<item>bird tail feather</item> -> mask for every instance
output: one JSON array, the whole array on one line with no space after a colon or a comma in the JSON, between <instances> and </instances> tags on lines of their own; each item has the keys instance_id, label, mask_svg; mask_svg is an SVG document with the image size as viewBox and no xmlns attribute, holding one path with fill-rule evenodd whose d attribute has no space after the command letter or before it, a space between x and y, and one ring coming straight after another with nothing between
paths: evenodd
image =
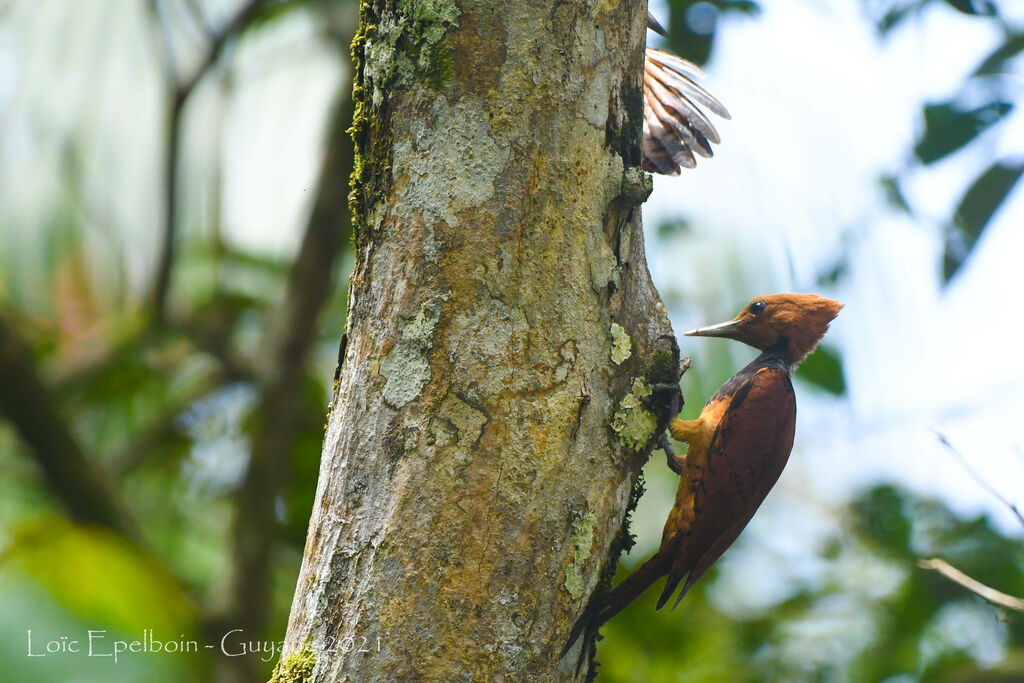
<instances>
[{"instance_id":1,"label":"bird tail feather","mask_svg":"<svg viewBox=\"0 0 1024 683\"><path fill-rule=\"evenodd\" d=\"M684 59L660 50L648 48L645 54L644 83L643 156L645 170L670 175L678 175L680 167L693 168L696 164L694 154L707 158L712 156L711 143L720 143L719 134L701 106L725 120L731 118L727 108L693 79L705 76L700 68Z\"/></svg>"},{"instance_id":2,"label":"bird tail feather","mask_svg":"<svg viewBox=\"0 0 1024 683\"><path fill-rule=\"evenodd\" d=\"M563 649L560 656L564 656L584 632L588 633L587 642L591 642L597 629L621 611L668 571L670 564L670 558L657 552L610 591L598 599L598 603L588 608L575 624Z\"/></svg>"}]
</instances>

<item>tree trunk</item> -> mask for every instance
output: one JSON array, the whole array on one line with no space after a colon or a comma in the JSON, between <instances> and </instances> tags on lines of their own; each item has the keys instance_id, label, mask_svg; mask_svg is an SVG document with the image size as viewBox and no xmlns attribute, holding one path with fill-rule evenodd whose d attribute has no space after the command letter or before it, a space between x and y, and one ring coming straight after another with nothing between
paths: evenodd
<instances>
[{"instance_id":1,"label":"tree trunk","mask_svg":"<svg viewBox=\"0 0 1024 683\"><path fill-rule=\"evenodd\" d=\"M641 84L645 15L640 3L501 3L490 0L374 2L364 4L356 43L356 165L353 200L357 263L350 285L347 342L327 426L317 495L277 680L522 680L572 678L575 658L558 659L567 634L601 581L609 582L623 539L623 524L640 467L671 414L672 391L657 389L678 380L678 353L667 317L647 272L638 207L650 188L640 168Z\"/></svg>"}]
</instances>

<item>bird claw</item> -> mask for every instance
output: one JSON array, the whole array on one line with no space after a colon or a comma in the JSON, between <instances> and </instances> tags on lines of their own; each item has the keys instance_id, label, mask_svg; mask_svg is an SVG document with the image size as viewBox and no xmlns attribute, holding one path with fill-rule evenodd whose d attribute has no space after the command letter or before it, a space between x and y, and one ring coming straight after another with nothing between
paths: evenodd
<instances>
[{"instance_id":1,"label":"bird claw","mask_svg":"<svg viewBox=\"0 0 1024 683\"><path fill-rule=\"evenodd\" d=\"M665 451L667 460L668 467L676 474L681 476L683 473L683 467L675 455L667 436L667 435L664 431L659 438L658 445L661 448Z\"/></svg>"},{"instance_id":2,"label":"bird claw","mask_svg":"<svg viewBox=\"0 0 1024 683\"><path fill-rule=\"evenodd\" d=\"M681 377L692 367L692 359L689 355L679 361L678 379L673 383L661 383L652 385L652 391L666 394L670 397L666 402L669 407L669 422L679 413L684 402L680 386ZM657 446L665 451L668 466L676 475L682 475L683 467L679 460L675 455L666 431L662 431L657 442Z\"/></svg>"}]
</instances>

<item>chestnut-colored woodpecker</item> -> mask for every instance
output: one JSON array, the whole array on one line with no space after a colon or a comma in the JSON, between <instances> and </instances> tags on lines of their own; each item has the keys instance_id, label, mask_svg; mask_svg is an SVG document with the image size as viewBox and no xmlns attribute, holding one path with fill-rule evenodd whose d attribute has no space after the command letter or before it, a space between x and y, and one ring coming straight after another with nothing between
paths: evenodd
<instances>
[{"instance_id":1,"label":"chestnut-colored woodpecker","mask_svg":"<svg viewBox=\"0 0 1024 683\"><path fill-rule=\"evenodd\" d=\"M811 294L777 294L755 298L733 320L685 333L689 336L722 337L737 340L761 350L761 354L724 384L708 402L696 420L674 419L669 428L673 438L689 444L685 457L670 456L670 467L681 475L675 502L666 522L659 551L591 606L575 626L564 651L568 650L585 628L593 633L663 576L668 576L656 607L661 609L685 578L677 602L740 535L782 473L793 445L796 411L795 399L790 377L793 370L817 345L842 307L838 302Z\"/></svg>"},{"instance_id":2,"label":"chestnut-colored woodpecker","mask_svg":"<svg viewBox=\"0 0 1024 683\"><path fill-rule=\"evenodd\" d=\"M725 119L731 118L725 107L692 79L705 77L703 71L691 62L660 50L647 48L645 54L644 75L643 166L646 171L669 175L678 175L681 167L694 168L696 163L694 154L708 158L712 156L711 143L721 142L718 133L701 106ZM664 36L666 32L648 11L648 28Z\"/></svg>"}]
</instances>

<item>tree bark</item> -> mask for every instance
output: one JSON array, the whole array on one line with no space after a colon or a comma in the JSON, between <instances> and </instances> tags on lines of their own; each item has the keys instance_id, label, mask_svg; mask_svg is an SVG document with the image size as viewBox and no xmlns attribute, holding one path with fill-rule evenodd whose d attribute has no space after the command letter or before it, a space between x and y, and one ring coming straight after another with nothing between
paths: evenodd
<instances>
[{"instance_id":1,"label":"tree bark","mask_svg":"<svg viewBox=\"0 0 1024 683\"><path fill-rule=\"evenodd\" d=\"M651 188L640 167L641 85L645 16L641 3L499 3L492 0L365 3L356 42L354 216L357 262L350 285L347 339L326 432L319 484L277 680L544 680L573 678L575 657L558 658L567 635L600 582L608 582L626 536L623 527L639 470L670 415L678 372L678 353L667 317L646 268L638 206Z\"/></svg>"}]
</instances>

